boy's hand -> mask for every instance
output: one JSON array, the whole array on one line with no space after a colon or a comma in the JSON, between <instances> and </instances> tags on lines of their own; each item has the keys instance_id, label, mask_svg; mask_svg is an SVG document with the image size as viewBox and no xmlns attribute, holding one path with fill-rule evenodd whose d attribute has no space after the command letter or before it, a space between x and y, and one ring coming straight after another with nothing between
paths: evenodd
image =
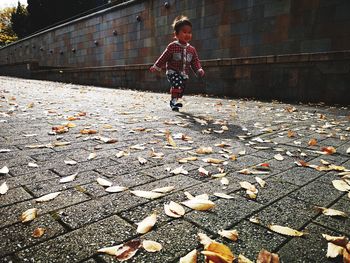
<instances>
[{"instance_id":1,"label":"boy's hand","mask_svg":"<svg viewBox=\"0 0 350 263\"><path fill-rule=\"evenodd\" d=\"M202 77L206 74L205 73L203 69L199 69L198 72L199 76Z\"/></svg>"},{"instance_id":2,"label":"boy's hand","mask_svg":"<svg viewBox=\"0 0 350 263\"><path fill-rule=\"evenodd\" d=\"M157 71L157 69L153 66L151 66L149 70L151 70L149 71L153 73Z\"/></svg>"}]
</instances>

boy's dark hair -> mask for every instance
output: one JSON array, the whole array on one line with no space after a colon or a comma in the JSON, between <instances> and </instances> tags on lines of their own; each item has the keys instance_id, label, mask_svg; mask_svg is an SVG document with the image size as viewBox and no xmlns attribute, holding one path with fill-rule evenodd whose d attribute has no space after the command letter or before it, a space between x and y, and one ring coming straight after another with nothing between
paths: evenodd
<instances>
[{"instance_id":1,"label":"boy's dark hair","mask_svg":"<svg viewBox=\"0 0 350 263\"><path fill-rule=\"evenodd\" d=\"M190 26L191 28L192 26L192 24L189 19L185 16L181 16L183 15L176 17L174 21L173 22L172 26L174 30L176 33L177 34L178 34L182 27L186 25Z\"/></svg>"}]
</instances>

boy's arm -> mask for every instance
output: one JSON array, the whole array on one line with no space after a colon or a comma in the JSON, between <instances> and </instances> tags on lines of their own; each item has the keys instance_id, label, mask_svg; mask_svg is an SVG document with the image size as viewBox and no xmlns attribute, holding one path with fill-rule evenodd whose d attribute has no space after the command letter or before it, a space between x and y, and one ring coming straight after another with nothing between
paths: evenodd
<instances>
[{"instance_id":1,"label":"boy's arm","mask_svg":"<svg viewBox=\"0 0 350 263\"><path fill-rule=\"evenodd\" d=\"M170 60L172 55L171 49L169 44L168 46L164 51L162 54L157 60L152 67L153 68L159 71L162 69L160 68L164 68L166 64L166 62Z\"/></svg>"},{"instance_id":2,"label":"boy's arm","mask_svg":"<svg viewBox=\"0 0 350 263\"><path fill-rule=\"evenodd\" d=\"M204 70L203 70L199 60L198 55L195 48L193 48L193 57L191 62L191 66L195 73L197 73L201 76L205 75L204 74Z\"/></svg>"}]
</instances>

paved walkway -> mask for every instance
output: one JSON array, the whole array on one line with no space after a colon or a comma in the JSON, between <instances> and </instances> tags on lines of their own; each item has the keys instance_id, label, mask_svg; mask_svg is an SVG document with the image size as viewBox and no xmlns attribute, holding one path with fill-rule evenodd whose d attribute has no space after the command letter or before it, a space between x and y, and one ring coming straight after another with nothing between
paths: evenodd
<instances>
[{"instance_id":1,"label":"paved walkway","mask_svg":"<svg viewBox=\"0 0 350 263\"><path fill-rule=\"evenodd\" d=\"M342 262L341 257L331 260L326 258L327 242L321 235L350 236L350 218L327 216L316 210L315 206L331 208L350 214L350 199L346 191L338 191L331 182L340 179L339 171L323 171L331 168L328 164L321 164L322 159L334 165L350 168L349 147L349 109L314 105L295 105L254 101L220 99L186 95L183 108L179 113L170 111L167 94L148 93L83 86L51 82L0 77L0 170L8 168L10 172L0 175L0 187L5 181L10 190L0 196L0 262L116 262L116 257L96 252L99 248L122 244L130 240L139 238L160 242L164 248L159 252L150 253L141 248L129 262L176 262L193 249L204 250L197 237L197 233L204 233L219 242L227 245L236 256L242 254L254 262L261 248L278 254L282 262ZM164 211L164 205L172 201L180 203L187 200L185 191L193 195L208 194L215 207L208 211L197 211L186 207L186 214L180 218L168 217ZM153 213L157 213L157 222L149 233L142 235L137 233L137 223ZM156 188L169 186L175 188L152 200L134 195L131 191L138 190L150 191ZM276 233L268 228L272 223L309 233L302 237L292 237ZM107 192L106 187L99 184L96 178L102 178L116 185L127 187L126 191L114 193ZM27 223L21 223L20 215L29 208L37 208L37 218ZM223 229L236 229L239 235L235 242L219 236L217 232ZM250 198L239 183L244 181L252 183L258 191L255 199ZM36 202L37 198L53 192L61 192L56 198L45 202ZM295 162L301 160L322 167L321 171L305 166L299 167ZM322 155L322 148L333 146L337 153ZM213 152L208 154L197 154L199 147L211 147ZM61 184L60 179L77 173L75 180ZM44 234L38 237L31 236L36 228L43 228ZM262 178L266 183L265 188L259 185L254 177ZM226 193L233 199L217 197L213 193ZM259 174L245 174L239 171L246 168ZM182 164L178 161L186 157L197 157ZM171 173L181 165L184 170L179 174ZM82 134L81 130L98 132L95 134ZM213 175L226 174L223 178L214 178ZM204 262L203 255L199 255L198 262ZM316 145L308 145L312 138ZM197 171L201 167L208 173ZM269 173L262 173L263 167Z\"/></svg>"}]
</instances>

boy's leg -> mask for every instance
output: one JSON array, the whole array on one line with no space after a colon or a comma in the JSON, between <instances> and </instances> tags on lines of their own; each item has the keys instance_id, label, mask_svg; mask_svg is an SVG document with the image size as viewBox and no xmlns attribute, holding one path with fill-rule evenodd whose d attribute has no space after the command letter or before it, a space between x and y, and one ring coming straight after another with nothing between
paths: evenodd
<instances>
[{"instance_id":1,"label":"boy's leg","mask_svg":"<svg viewBox=\"0 0 350 263\"><path fill-rule=\"evenodd\" d=\"M185 82L183 76L177 73L167 74L168 81L171 83L172 87L170 89L171 97L170 106L171 106L173 110L177 110L175 109L173 109L173 107L177 107L176 108L184 106L181 104L183 103L177 103L177 99L182 97L184 92Z\"/></svg>"}]
</instances>

